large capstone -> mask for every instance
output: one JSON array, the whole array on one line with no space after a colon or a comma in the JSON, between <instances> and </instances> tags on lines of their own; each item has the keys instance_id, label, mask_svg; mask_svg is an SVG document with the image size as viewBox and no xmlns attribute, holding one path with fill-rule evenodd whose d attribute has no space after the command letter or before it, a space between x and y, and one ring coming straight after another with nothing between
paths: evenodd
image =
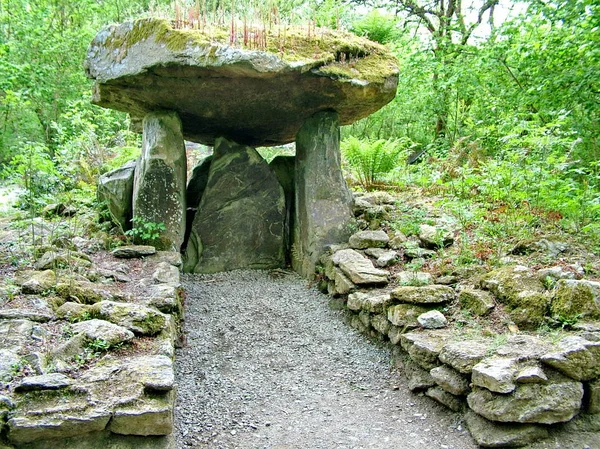
<instances>
[{"instance_id":1,"label":"large capstone","mask_svg":"<svg viewBox=\"0 0 600 449\"><path fill-rule=\"evenodd\" d=\"M166 20L144 19L107 27L99 32L89 47L85 63L87 75L95 81L92 101L99 105L128 112L135 117L143 117L149 112L162 109L176 111L183 121L183 132L185 139L210 145L220 136L251 146L270 146L293 142L297 133L307 119L318 112L330 109L338 111L341 124L349 124L374 112L394 98L398 80L397 61L386 48L378 44L342 31L321 30L311 36L304 31L274 29L265 34L266 44L260 49L243 48L243 35L238 39L239 44L230 45L230 30L212 30L210 34L197 30L174 30Z\"/></svg>"},{"instance_id":2,"label":"large capstone","mask_svg":"<svg viewBox=\"0 0 600 449\"><path fill-rule=\"evenodd\" d=\"M293 235L292 264L295 270L304 276L312 277L317 262L324 250L325 246L347 240L351 233L350 224L353 218L352 206L353 198L345 182L341 169L339 118L336 112L321 112L308 119L299 131L296 141L296 172L295 211Z\"/></svg>"},{"instance_id":3,"label":"large capstone","mask_svg":"<svg viewBox=\"0 0 600 449\"><path fill-rule=\"evenodd\" d=\"M267 163L253 148L237 144L225 139L217 139L207 185L194 220L185 256L185 271L200 273L212 273L243 268L265 269L279 267L284 264L284 233L285 205L284 192L275 175Z\"/></svg>"},{"instance_id":4,"label":"large capstone","mask_svg":"<svg viewBox=\"0 0 600 449\"><path fill-rule=\"evenodd\" d=\"M135 172L133 204L134 228L142 228L150 223L158 224L162 223L166 228L153 244L159 249L179 251L184 239L185 227L186 199L185 200L187 168L185 148L181 131L181 122L175 112L152 112L145 117L143 123L144 128L142 154Z\"/></svg>"}]
</instances>

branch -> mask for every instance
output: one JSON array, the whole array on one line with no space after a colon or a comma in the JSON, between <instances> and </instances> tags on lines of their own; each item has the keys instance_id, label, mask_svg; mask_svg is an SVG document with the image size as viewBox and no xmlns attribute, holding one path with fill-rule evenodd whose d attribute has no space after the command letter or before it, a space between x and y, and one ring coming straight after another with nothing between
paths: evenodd
<instances>
[{"instance_id":1,"label":"branch","mask_svg":"<svg viewBox=\"0 0 600 449\"><path fill-rule=\"evenodd\" d=\"M487 0L481 7L478 12L478 16L477 21L470 26L467 30L466 34L463 34L463 38L461 44L465 46L472 33L482 22L484 14L490 9L491 9L499 3L499 0Z\"/></svg>"}]
</instances>

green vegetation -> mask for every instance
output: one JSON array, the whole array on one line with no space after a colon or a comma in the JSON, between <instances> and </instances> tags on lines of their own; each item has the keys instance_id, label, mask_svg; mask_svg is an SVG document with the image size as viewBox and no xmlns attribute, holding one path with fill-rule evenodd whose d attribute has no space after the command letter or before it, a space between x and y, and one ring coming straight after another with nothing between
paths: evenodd
<instances>
[{"instance_id":1,"label":"green vegetation","mask_svg":"<svg viewBox=\"0 0 600 449\"><path fill-rule=\"evenodd\" d=\"M166 230L164 223L157 223L145 221L139 217L132 218L133 228L125 232L125 235L132 238L134 242L144 244L152 244L158 240L162 232Z\"/></svg>"}]
</instances>

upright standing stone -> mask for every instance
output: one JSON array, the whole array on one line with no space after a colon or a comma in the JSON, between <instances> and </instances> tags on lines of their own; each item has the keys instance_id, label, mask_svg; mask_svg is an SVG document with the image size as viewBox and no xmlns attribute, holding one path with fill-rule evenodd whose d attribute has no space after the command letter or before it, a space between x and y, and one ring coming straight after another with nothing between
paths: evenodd
<instances>
[{"instance_id":1,"label":"upright standing stone","mask_svg":"<svg viewBox=\"0 0 600 449\"><path fill-rule=\"evenodd\" d=\"M133 216L143 222L163 223L167 229L161 233L158 242L153 242L158 249L179 251L184 239L186 206L186 155L180 120L177 113L169 111L162 111L148 113L143 121L143 139L142 154L136 169L134 184L133 205Z\"/></svg>"},{"instance_id":2,"label":"upright standing stone","mask_svg":"<svg viewBox=\"0 0 600 449\"><path fill-rule=\"evenodd\" d=\"M280 267L284 262L284 241L285 200L283 190L271 168L255 149L219 138L216 142L207 185L194 220L185 256L184 271L200 273L211 273L246 268L262 269Z\"/></svg>"},{"instance_id":3,"label":"upright standing stone","mask_svg":"<svg viewBox=\"0 0 600 449\"><path fill-rule=\"evenodd\" d=\"M345 182L341 169L339 120L337 112L319 112L305 121L296 137L295 196L295 214L293 235L292 262L293 268L303 276L314 277L315 266L325 246L347 240L351 233L348 225L352 219L352 196Z\"/></svg>"},{"instance_id":4,"label":"upright standing stone","mask_svg":"<svg viewBox=\"0 0 600 449\"><path fill-rule=\"evenodd\" d=\"M106 202L106 205L111 215L111 219L121 226L124 232L131 229L132 207L132 199L134 179L134 174L136 165L136 161L130 161L122 166L101 176L98 183L97 191L97 195L99 202Z\"/></svg>"},{"instance_id":5,"label":"upright standing stone","mask_svg":"<svg viewBox=\"0 0 600 449\"><path fill-rule=\"evenodd\" d=\"M285 195L286 209L285 232L285 245L286 261L288 264L291 260L289 258L292 243L291 234L293 228L294 206L294 197L295 183L294 179L295 165L295 156L289 156L279 155L274 158L269 165L273 170L279 181L279 182L283 189Z\"/></svg>"}]
</instances>

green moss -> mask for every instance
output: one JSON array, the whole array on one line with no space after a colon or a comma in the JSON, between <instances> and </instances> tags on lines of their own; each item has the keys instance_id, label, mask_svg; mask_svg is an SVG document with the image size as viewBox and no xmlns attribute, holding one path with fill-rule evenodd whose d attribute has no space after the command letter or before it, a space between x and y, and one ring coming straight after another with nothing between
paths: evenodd
<instances>
[{"instance_id":1,"label":"green moss","mask_svg":"<svg viewBox=\"0 0 600 449\"><path fill-rule=\"evenodd\" d=\"M537 292L526 292L519 296L512 309L509 310L509 314L511 318L520 328L532 330L538 328L544 321L547 314L550 301L548 297L545 294Z\"/></svg>"},{"instance_id":2,"label":"green moss","mask_svg":"<svg viewBox=\"0 0 600 449\"><path fill-rule=\"evenodd\" d=\"M556 319L561 320L571 320L579 318L585 318L600 319L600 307L597 303L597 298L592 286L584 281L570 281L562 280L558 282L554 297L552 301L551 308L552 316Z\"/></svg>"},{"instance_id":3,"label":"green moss","mask_svg":"<svg viewBox=\"0 0 600 449\"><path fill-rule=\"evenodd\" d=\"M397 60L384 46L346 32L335 30L323 30L309 36L307 30L299 28L291 28L284 30L279 29L266 32L266 42L261 45L260 50L276 54L286 62L314 61L316 67L320 67L319 72L323 75L347 79L359 79L371 82L381 82L397 72ZM228 28L211 27L205 31L189 29L174 29L167 20L160 19L138 19L132 23L131 29L124 32L122 28L115 28L104 44L107 48L126 50L137 43L153 36L156 42L163 44L170 50L176 52L192 46L229 45L230 33ZM250 43L245 49L255 50Z\"/></svg>"}]
</instances>

